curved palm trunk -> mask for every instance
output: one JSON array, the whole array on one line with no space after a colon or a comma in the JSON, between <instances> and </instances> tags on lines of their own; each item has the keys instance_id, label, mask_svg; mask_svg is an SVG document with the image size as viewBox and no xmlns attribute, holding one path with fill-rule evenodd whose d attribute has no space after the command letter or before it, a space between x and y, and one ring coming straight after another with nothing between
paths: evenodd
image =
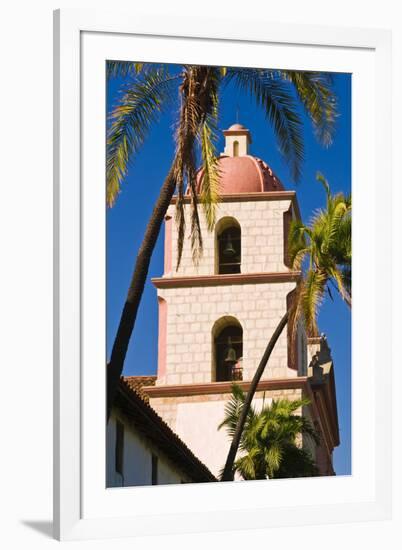
<instances>
[{"instance_id":1,"label":"curved palm trunk","mask_svg":"<svg viewBox=\"0 0 402 550\"><path fill-rule=\"evenodd\" d=\"M109 418L111 409L122 371L129 343L134 326L140 302L145 284L152 255L166 212L172 198L176 185L176 181L174 177L174 168L172 167L163 185L147 226L141 246L138 252L132 277L113 346L110 361L107 366L107 421Z\"/></svg>"},{"instance_id":2,"label":"curved palm trunk","mask_svg":"<svg viewBox=\"0 0 402 550\"><path fill-rule=\"evenodd\" d=\"M221 481L233 481L234 477L233 467L240 442L241 437L250 407L259 382L277 341L288 321L289 316L289 312L287 311L281 320L271 338L266 348L262 358L255 373L245 400L244 404L229 451L224 469L222 474Z\"/></svg>"},{"instance_id":3,"label":"curved palm trunk","mask_svg":"<svg viewBox=\"0 0 402 550\"><path fill-rule=\"evenodd\" d=\"M174 160L168 175L164 183L150 219L140 248L137 257L134 271L121 317L107 370L107 421L109 418L119 380L123 370L124 362L146 280L153 250L165 215L176 187L180 198L183 192L184 176L187 176L190 186L194 179L195 168L194 145L205 113L209 111L209 106L204 103L210 99L207 75L209 69L204 67L199 70L192 69L187 72L182 85L183 101L180 114L180 123L176 139L177 146ZM193 190L192 197L193 207L197 213L197 200L194 194L195 189L191 186ZM199 222L195 226L199 231ZM179 242L183 236L179 234Z\"/></svg>"}]
</instances>

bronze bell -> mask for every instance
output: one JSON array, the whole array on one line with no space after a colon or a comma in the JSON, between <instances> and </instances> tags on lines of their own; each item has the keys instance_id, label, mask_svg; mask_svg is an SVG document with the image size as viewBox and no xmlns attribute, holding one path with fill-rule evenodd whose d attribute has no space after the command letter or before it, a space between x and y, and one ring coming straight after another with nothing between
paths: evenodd
<instances>
[{"instance_id":1,"label":"bronze bell","mask_svg":"<svg viewBox=\"0 0 402 550\"><path fill-rule=\"evenodd\" d=\"M235 255L236 252L233 246L231 239L230 234L228 234L227 240L223 253L226 256L231 256Z\"/></svg>"},{"instance_id":2,"label":"bronze bell","mask_svg":"<svg viewBox=\"0 0 402 550\"><path fill-rule=\"evenodd\" d=\"M225 360L225 363L232 364L236 363L237 359L236 351L232 346L231 339L229 336L228 341L228 345L227 352Z\"/></svg>"}]
</instances>

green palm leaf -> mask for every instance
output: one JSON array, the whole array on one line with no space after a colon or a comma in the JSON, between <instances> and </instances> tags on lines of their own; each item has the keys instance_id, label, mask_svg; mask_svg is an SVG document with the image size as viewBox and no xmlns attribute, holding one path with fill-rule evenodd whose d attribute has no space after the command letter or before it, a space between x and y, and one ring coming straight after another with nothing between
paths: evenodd
<instances>
[{"instance_id":1,"label":"green palm leaf","mask_svg":"<svg viewBox=\"0 0 402 550\"><path fill-rule=\"evenodd\" d=\"M233 383L232 388L231 396L229 400L225 405L224 411L225 417L224 419L218 427L218 430L222 428L222 427L226 427L230 436L232 437L237 425L238 419L241 413L242 408L244 404L245 398L244 392L242 390L238 385L234 384Z\"/></svg>"},{"instance_id":2,"label":"green palm leaf","mask_svg":"<svg viewBox=\"0 0 402 550\"><path fill-rule=\"evenodd\" d=\"M318 334L317 319L318 309L322 302L324 296L327 280L327 275L322 271L315 269L310 269L307 273L307 275L302 283L302 294L301 296L303 313L308 334L316 336Z\"/></svg>"},{"instance_id":3,"label":"green palm leaf","mask_svg":"<svg viewBox=\"0 0 402 550\"><path fill-rule=\"evenodd\" d=\"M217 94L221 76L220 70L214 67L198 66L185 66L181 88L181 106L178 127L176 133L176 152L175 156L178 176L176 211L176 220L178 227L178 241L177 268L179 267L182 255L184 240L184 210L182 205L184 196L184 185L187 184L191 200L191 229L190 233L193 261L197 263L202 253L202 239L200 223L198 212L198 192L196 184L196 145L200 140L204 145L205 160L211 160L214 150L212 144L212 127L217 115ZM207 196L212 201L216 199L216 192L214 195L214 182L216 177L214 173L214 163L212 160L207 168L210 179L204 200ZM204 203L204 212L210 215L210 222L214 217L214 204Z\"/></svg>"},{"instance_id":4,"label":"green palm leaf","mask_svg":"<svg viewBox=\"0 0 402 550\"><path fill-rule=\"evenodd\" d=\"M282 71L283 76L290 80L294 86L297 94L313 124L315 134L319 142L328 147L332 143L335 130L336 119L338 115L337 106L337 100L332 88L332 75L328 73L313 71Z\"/></svg>"},{"instance_id":5,"label":"green palm leaf","mask_svg":"<svg viewBox=\"0 0 402 550\"><path fill-rule=\"evenodd\" d=\"M220 176L218 160L214 143L216 139L215 128L215 120L213 124L207 117L202 127L201 134L201 146L203 166L202 177L201 195L200 199L204 210L207 226L210 231L214 228L216 216L216 207L220 199L219 188L219 182Z\"/></svg>"},{"instance_id":6,"label":"green palm leaf","mask_svg":"<svg viewBox=\"0 0 402 550\"><path fill-rule=\"evenodd\" d=\"M351 307L351 198L340 193L332 196L329 184L322 174L317 173L317 179L324 187L326 194L326 207L315 212L309 226L304 225L299 219L291 222L289 234L288 253L293 269L302 270L305 258L309 258L308 265L304 265L303 279L299 286L295 309L291 315L290 323L292 342L296 335L297 324L302 317L305 321L308 332L312 334L318 334L317 321L317 312L326 291L331 292L329 284L336 288L345 302Z\"/></svg>"},{"instance_id":7,"label":"green palm leaf","mask_svg":"<svg viewBox=\"0 0 402 550\"><path fill-rule=\"evenodd\" d=\"M118 77L123 78L135 75L142 71L144 67L144 63L138 63L126 61L118 61L108 60L106 64L106 73L108 78L114 78Z\"/></svg>"},{"instance_id":8,"label":"green palm leaf","mask_svg":"<svg viewBox=\"0 0 402 550\"><path fill-rule=\"evenodd\" d=\"M301 464L306 466L310 473L314 465L308 455L303 455L300 464L293 463L294 448L298 449L297 438L301 435L311 438L315 443L319 444L319 437L308 418L300 415L301 409L311 403L308 399L300 399L292 401L285 399L278 399L265 406L258 412L252 407L248 410L247 421L243 431L239 448L239 455L235 461L234 467L244 479L257 479L276 478L283 464L287 464L286 472L293 470L294 476L307 475L301 468ZM233 437L245 400L244 391L238 386L233 384L231 397L225 406L225 417L218 429L225 427L229 436ZM287 459L289 452L291 456Z\"/></svg>"},{"instance_id":9,"label":"green palm leaf","mask_svg":"<svg viewBox=\"0 0 402 550\"><path fill-rule=\"evenodd\" d=\"M170 77L164 68L148 72L137 79L133 85L129 87L111 114L111 125L108 132L107 146L106 179L107 190L106 194L108 206L113 206L127 171L130 156L136 154L144 142L149 132L151 125L157 121L163 109L172 99L172 84L177 80L177 76Z\"/></svg>"},{"instance_id":10,"label":"green palm leaf","mask_svg":"<svg viewBox=\"0 0 402 550\"><path fill-rule=\"evenodd\" d=\"M282 79L273 77L273 73L269 70L246 68L239 69L229 68L226 77L228 81L233 80L241 90L249 94L263 110L266 116L272 125L278 141L279 150L285 160L289 163L292 176L295 181L299 181L301 176L301 166L304 159L304 148L302 136L302 122L297 110L295 101L290 91Z\"/></svg>"}]
</instances>

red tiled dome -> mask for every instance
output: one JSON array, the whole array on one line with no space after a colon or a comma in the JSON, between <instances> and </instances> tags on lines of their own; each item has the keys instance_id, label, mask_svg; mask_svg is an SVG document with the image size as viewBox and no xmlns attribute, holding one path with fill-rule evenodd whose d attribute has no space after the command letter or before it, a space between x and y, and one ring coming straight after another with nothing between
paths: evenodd
<instances>
[{"instance_id":1,"label":"red tiled dome","mask_svg":"<svg viewBox=\"0 0 402 550\"><path fill-rule=\"evenodd\" d=\"M218 163L220 174L220 194L230 194L251 193L273 191L282 191L284 188L281 182L266 163L260 159L249 155L234 157L220 156ZM199 193L202 185L203 170L199 170L197 177L197 190Z\"/></svg>"}]
</instances>

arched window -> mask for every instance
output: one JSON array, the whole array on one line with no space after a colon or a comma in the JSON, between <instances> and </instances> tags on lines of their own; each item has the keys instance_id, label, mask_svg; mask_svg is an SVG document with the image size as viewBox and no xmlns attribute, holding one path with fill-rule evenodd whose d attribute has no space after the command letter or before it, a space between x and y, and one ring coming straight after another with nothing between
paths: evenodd
<instances>
[{"instance_id":1,"label":"arched window","mask_svg":"<svg viewBox=\"0 0 402 550\"><path fill-rule=\"evenodd\" d=\"M225 218L219 223L217 233L217 274L233 274L241 272L241 230L239 224L232 218Z\"/></svg>"},{"instance_id":2,"label":"arched window","mask_svg":"<svg viewBox=\"0 0 402 550\"><path fill-rule=\"evenodd\" d=\"M243 348L243 333L241 325L234 318L230 318L225 321L225 319L217 323L213 332L213 338L215 365L215 379L218 383L220 381L243 380L242 364Z\"/></svg>"},{"instance_id":3,"label":"arched window","mask_svg":"<svg viewBox=\"0 0 402 550\"><path fill-rule=\"evenodd\" d=\"M239 156L239 143L238 141L234 141L233 144L233 156L235 157Z\"/></svg>"}]
</instances>

